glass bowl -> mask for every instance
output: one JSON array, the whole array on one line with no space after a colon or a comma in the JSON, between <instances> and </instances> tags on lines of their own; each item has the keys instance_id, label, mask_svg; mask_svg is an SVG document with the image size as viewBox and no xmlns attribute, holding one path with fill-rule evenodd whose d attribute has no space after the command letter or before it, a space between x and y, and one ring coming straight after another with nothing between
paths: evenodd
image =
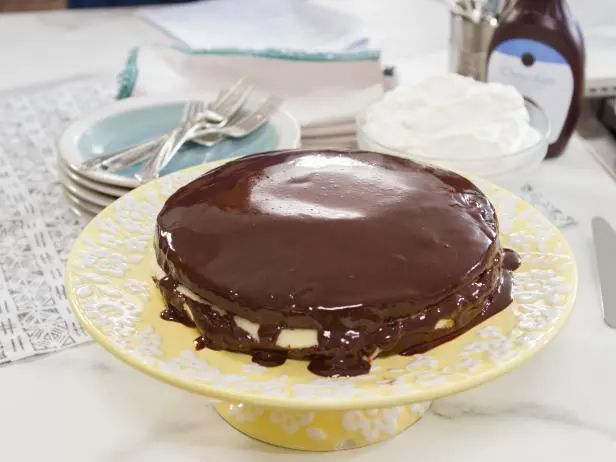
<instances>
[{"instance_id":1,"label":"glass bowl","mask_svg":"<svg viewBox=\"0 0 616 462\"><path fill-rule=\"evenodd\" d=\"M490 158L480 157L471 157L457 158L451 153L444 153L442 157L425 156L385 145L367 134L364 129L365 123L366 110L362 111L356 118L358 147L363 149L391 154L434 165L455 171L485 178L515 192L529 180L539 164L545 158L549 144L550 130L549 122L544 110L530 100L525 99L525 106L529 114L530 125L537 130L540 136L536 143L522 150Z\"/></svg>"}]
</instances>

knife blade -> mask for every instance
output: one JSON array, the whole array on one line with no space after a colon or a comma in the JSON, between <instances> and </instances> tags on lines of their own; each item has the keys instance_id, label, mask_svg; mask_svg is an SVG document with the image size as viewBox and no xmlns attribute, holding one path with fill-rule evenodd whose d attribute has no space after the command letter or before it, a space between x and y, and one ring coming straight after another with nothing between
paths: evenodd
<instances>
[{"instance_id":1,"label":"knife blade","mask_svg":"<svg viewBox=\"0 0 616 462\"><path fill-rule=\"evenodd\" d=\"M599 275L601 294L601 301L604 321L609 327L616 328L616 232L604 218L595 216L592 220L592 227Z\"/></svg>"}]
</instances>

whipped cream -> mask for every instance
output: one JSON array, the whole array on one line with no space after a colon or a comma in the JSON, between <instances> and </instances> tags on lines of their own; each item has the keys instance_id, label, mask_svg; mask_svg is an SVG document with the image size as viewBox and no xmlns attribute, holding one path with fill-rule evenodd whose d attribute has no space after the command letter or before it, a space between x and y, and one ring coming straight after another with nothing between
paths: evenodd
<instances>
[{"instance_id":1,"label":"whipped cream","mask_svg":"<svg viewBox=\"0 0 616 462\"><path fill-rule=\"evenodd\" d=\"M539 141L542 135L530 125L528 112L525 107L523 97L514 87L498 83L483 83L454 73L431 78L414 86L400 86L386 94L383 99L375 103L367 109L362 128L365 134L375 142L389 148L408 153L413 157L436 160L493 159L531 147Z\"/></svg>"}]
</instances>

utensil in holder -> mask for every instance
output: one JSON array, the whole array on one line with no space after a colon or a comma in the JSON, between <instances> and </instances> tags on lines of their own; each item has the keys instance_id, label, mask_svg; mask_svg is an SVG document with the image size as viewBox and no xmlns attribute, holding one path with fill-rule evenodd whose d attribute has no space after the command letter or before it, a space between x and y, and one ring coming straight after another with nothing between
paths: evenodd
<instances>
[{"instance_id":1,"label":"utensil in holder","mask_svg":"<svg viewBox=\"0 0 616 462\"><path fill-rule=\"evenodd\" d=\"M486 70L487 51L495 28L497 24L496 18L492 16L487 16L479 17L476 23L471 17L452 10L450 24L449 59L449 65L450 71L485 82Z\"/></svg>"}]
</instances>

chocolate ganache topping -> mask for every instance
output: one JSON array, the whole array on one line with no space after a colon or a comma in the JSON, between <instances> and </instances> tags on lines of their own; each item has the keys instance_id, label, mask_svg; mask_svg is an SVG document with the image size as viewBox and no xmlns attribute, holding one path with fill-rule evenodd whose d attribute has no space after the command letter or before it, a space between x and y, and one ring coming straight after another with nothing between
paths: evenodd
<instances>
[{"instance_id":1,"label":"chocolate ganache topping","mask_svg":"<svg viewBox=\"0 0 616 462\"><path fill-rule=\"evenodd\" d=\"M462 333L511 303L511 273L520 263L516 253L500 248L496 212L485 196L472 182L454 173L388 155L362 151L290 150L249 156L214 169L180 189L168 199L157 219L155 250L161 276L155 279L167 304L163 317L196 326L201 334L195 343L200 347L250 353L259 364L271 366L283 363L288 358L309 359L309 369L319 375L355 375L368 372L372 358L387 354L412 354L425 351Z\"/></svg>"}]
</instances>

